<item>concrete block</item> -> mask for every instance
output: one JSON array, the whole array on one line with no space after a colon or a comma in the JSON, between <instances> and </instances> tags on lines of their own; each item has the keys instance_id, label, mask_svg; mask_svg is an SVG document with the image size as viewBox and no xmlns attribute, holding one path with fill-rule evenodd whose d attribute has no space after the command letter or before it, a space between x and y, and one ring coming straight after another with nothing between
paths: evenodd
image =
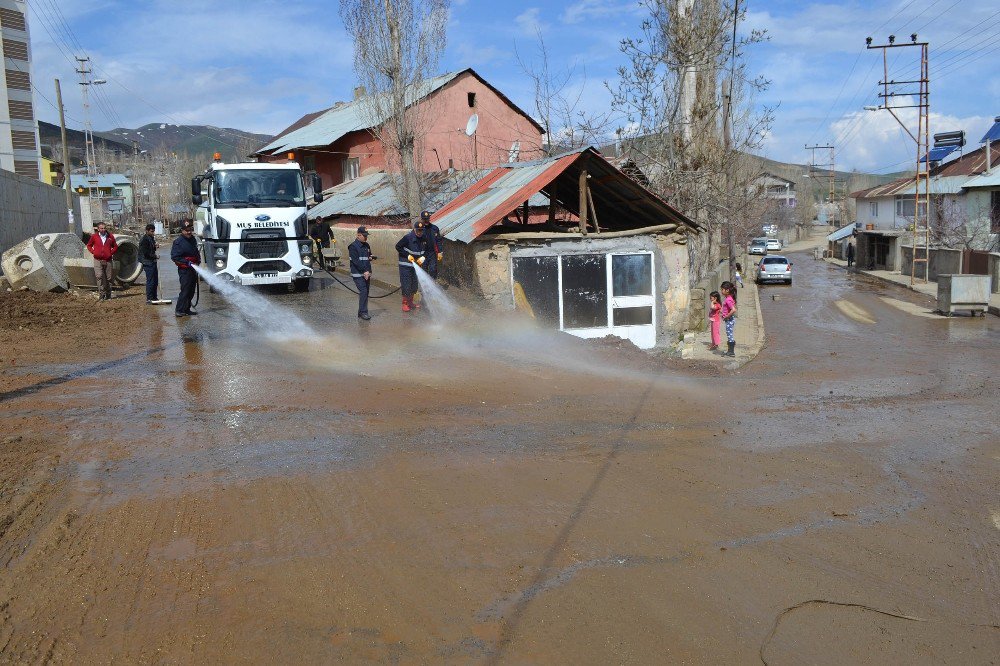
<instances>
[{"instance_id":1,"label":"concrete block","mask_svg":"<svg viewBox=\"0 0 1000 666\"><path fill-rule=\"evenodd\" d=\"M85 287L97 288L97 282L96 273L92 257L86 257L82 258L67 258L63 260L64 268L68 276L70 286Z\"/></svg>"},{"instance_id":2,"label":"concrete block","mask_svg":"<svg viewBox=\"0 0 1000 666\"><path fill-rule=\"evenodd\" d=\"M75 234L65 233L54 233L50 234L43 234L35 236L35 240L40 244L47 254L44 258L45 263L54 274L58 274L61 282L69 283L69 277L64 267L64 259L78 259L90 257L83 242Z\"/></svg>"},{"instance_id":3,"label":"concrete block","mask_svg":"<svg viewBox=\"0 0 1000 666\"><path fill-rule=\"evenodd\" d=\"M53 291L62 291L68 288L68 280L61 262L58 267L54 266L45 247L33 237L20 243L3 253L0 263L13 289L27 289L40 292Z\"/></svg>"}]
</instances>

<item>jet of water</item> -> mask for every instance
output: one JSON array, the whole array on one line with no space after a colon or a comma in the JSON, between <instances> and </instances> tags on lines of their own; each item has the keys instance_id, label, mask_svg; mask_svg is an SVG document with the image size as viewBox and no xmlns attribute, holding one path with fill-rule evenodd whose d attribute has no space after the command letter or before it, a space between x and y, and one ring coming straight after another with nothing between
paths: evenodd
<instances>
[{"instance_id":1,"label":"jet of water","mask_svg":"<svg viewBox=\"0 0 1000 666\"><path fill-rule=\"evenodd\" d=\"M200 266L192 266L208 284L241 312L248 321L262 329L270 338L278 339L317 337L312 328L293 312L280 306L248 286L239 286L221 278Z\"/></svg>"},{"instance_id":2,"label":"jet of water","mask_svg":"<svg viewBox=\"0 0 1000 666\"><path fill-rule=\"evenodd\" d=\"M448 297L432 277L418 264L413 264L424 303L428 308L432 316L440 322L457 321L459 310L455 303Z\"/></svg>"}]
</instances>

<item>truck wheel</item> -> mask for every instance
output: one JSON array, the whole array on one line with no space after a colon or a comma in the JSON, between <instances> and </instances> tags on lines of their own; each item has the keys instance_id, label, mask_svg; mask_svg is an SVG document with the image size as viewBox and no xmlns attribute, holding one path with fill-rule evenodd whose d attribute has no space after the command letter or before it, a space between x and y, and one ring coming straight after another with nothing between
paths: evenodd
<instances>
[{"instance_id":1,"label":"truck wheel","mask_svg":"<svg viewBox=\"0 0 1000 666\"><path fill-rule=\"evenodd\" d=\"M298 293L301 292L308 292L309 288L310 278L298 278L293 281L294 287L294 291Z\"/></svg>"}]
</instances>

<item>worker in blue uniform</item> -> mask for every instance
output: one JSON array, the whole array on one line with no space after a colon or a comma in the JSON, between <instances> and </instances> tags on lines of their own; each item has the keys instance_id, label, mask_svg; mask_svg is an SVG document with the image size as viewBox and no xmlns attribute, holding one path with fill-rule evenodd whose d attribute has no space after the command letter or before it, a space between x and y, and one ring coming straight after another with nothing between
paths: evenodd
<instances>
[{"instance_id":1,"label":"worker in blue uniform","mask_svg":"<svg viewBox=\"0 0 1000 666\"><path fill-rule=\"evenodd\" d=\"M417 221L412 230L400 239L395 246L398 254L399 271L402 296L402 311L407 312L421 307L412 300L418 289L418 282L415 270L422 270L422 266L426 263L428 248L425 225L422 221Z\"/></svg>"},{"instance_id":2,"label":"worker in blue uniform","mask_svg":"<svg viewBox=\"0 0 1000 666\"><path fill-rule=\"evenodd\" d=\"M357 229L356 239L348 246L351 276L358 290L359 298L358 317L366 321L371 319L368 310L368 301L370 282L372 273L371 261L376 258L371 255L371 248L367 241L368 233L366 227L360 225Z\"/></svg>"},{"instance_id":3,"label":"worker in blue uniform","mask_svg":"<svg viewBox=\"0 0 1000 666\"><path fill-rule=\"evenodd\" d=\"M178 274L180 285L180 291L175 308L175 316L180 317L189 316L198 314L191 307L192 302L197 284L198 276L192 266L200 264L200 258L197 244L197 240L194 236L194 226L190 220L185 220L181 228L181 235L173 241L171 252L171 259L178 268Z\"/></svg>"},{"instance_id":4,"label":"worker in blue uniform","mask_svg":"<svg viewBox=\"0 0 1000 666\"><path fill-rule=\"evenodd\" d=\"M425 210L421 214L421 221L425 226L425 232L428 247L427 260L423 267L428 274L436 280L438 276L438 269L439 263L443 258L443 241L440 230L436 225L431 222L431 213Z\"/></svg>"}]
</instances>

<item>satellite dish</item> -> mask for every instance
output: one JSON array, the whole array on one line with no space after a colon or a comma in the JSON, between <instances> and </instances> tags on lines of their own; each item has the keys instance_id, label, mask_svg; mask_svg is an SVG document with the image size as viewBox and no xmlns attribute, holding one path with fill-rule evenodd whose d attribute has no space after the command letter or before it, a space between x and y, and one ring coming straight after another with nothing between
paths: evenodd
<instances>
[{"instance_id":1,"label":"satellite dish","mask_svg":"<svg viewBox=\"0 0 1000 666\"><path fill-rule=\"evenodd\" d=\"M470 137L474 135L477 129L479 121L478 114L473 113L470 117L467 123L465 131L466 135Z\"/></svg>"},{"instance_id":2,"label":"satellite dish","mask_svg":"<svg viewBox=\"0 0 1000 666\"><path fill-rule=\"evenodd\" d=\"M508 158L508 162L511 163L515 162L518 160L520 149L520 144L519 140L515 140L512 145L509 151Z\"/></svg>"}]
</instances>

